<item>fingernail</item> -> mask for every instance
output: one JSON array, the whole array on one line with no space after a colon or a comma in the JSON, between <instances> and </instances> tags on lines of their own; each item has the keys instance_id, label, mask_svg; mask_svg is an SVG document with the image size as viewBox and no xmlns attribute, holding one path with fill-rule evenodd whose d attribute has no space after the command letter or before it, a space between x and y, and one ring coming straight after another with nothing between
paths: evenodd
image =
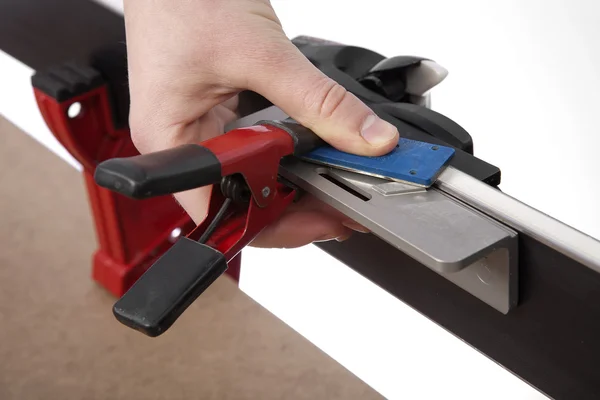
<instances>
[{"instance_id":1,"label":"fingernail","mask_svg":"<svg viewBox=\"0 0 600 400\"><path fill-rule=\"evenodd\" d=\"M362 233L370 233L370 230L357 223L353 221L343 221L342 224L346 227L353 230L354 231Z\"/></svg>"},{"instance_id":2,"label":"fingernail","mask_svg":"<svg viewBox=\"0 0 600 400\"><path fill-rule=\"evenodd\" d=\"M314 240L313 242L316 243L326 242L337 239L336 237L330 234L328 234Z\"/></svg>"},{"instance_id":3,"label":"fingernail","mask_svg":"<svg viewBox=\"0 0 600 400\"><path fill-rule=\"evenodd\" d=\"M352 235L350 234L346 234L336 238L334 239L338 242L343 242L349 239Z\"/></svg>"},{"instance_id":4,"label":"fingernail","mask_svg":"<svg viewBox=\"0 0 600 400\"><path fill-rule=\"evenodd\" d=\"M371 114L365 120L361 129L361 134L364 139L371 144L376 146L388 143L396 137L398 133L396 128L389 123L381 119L375 115Z\"/></svg>"}]
</instances>

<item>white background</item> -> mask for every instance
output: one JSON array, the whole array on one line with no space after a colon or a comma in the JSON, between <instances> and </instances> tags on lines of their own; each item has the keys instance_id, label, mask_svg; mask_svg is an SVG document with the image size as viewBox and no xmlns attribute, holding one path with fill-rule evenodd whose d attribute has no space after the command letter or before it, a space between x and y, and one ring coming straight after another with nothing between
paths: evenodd
<instances>
[{"instance_id":1,"label":"white background","mask_svg":"<svg viewBox=\"0 0 600 400\"><path fill-rule=\"evenodd\" d=\"M600 142L595 113L600 107L600 45L600 8L596 0L413 1L272 0L289 38L303 34L370 48L387 56L414 54L433 59L451 71L448 77L433 93L433 108L460 123L474 138L476 155L502 168L503 191L594 237L600 238L600 211L595 179L600 168L600 159L596 154ZM482 355L380 289L312 246L296 250L245 250L241 288L247 293L386 397L392 399L539 399L545 397ZM9 72L0 75L0 112L69 161L70 157L56 145L37 113L29 85L31 70L0 52L0 69ZM105 4L120 10L120 0L103 0Z\"/></svg>"}]
</instances>

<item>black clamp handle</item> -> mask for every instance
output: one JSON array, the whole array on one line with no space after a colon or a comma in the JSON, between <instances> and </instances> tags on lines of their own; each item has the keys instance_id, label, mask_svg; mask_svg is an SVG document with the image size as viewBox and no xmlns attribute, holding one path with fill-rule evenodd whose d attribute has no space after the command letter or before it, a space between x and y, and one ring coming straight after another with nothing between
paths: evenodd
<instances>
[{"instance_id":1,"label":"black clamp handle","mask_svg":"<svg viewBox=\"0 0 600 400\"><path fill-rule=\"evenodd\" d=\"M203 243L206 238L196 241L182 237L150 267L114 305L113 312L118 321L131 328L153 337L163 334L179 317L227 268L226 258L221 252ZM95 181L100 186L135 199L141 199L180 192L216 183L222 180L221 173L221 164L216 156L208 149L199 145L190 144L158 152L131 157L110 159L98 165L95 172ZM225 212L219 213L207 231L208 236ZM223 205L230 205L230 198Z\"/></svg>"},{"instance_id":2,"label":"black clamp handle","mask_svg":"<svg viewBox=\"0 0 600 400\"><path fill-rule=\"evenodd\" d=\"M137 280L134 284L114 305L113 312L118 321L131 328L141 332L150 337L156 337L168 330L179 317L216 279L226 271L227 263L224 255L210 246L182 237Z\"/></svg>"},{"instance_id":3,"label":"black clamp handle","mask_svg":"<svg viewBox=\"0 0 600 400\"><path fill-rule=\"evenodd\" d=\"M100 186L132 198L140 199L177 193L196 188L218 183L221 179L221 164L217 157L208 149L193 143L162 151L125 158L115 158L100 163L95 170L94 178L96 183Z\"/></svg>"}]
</instances>

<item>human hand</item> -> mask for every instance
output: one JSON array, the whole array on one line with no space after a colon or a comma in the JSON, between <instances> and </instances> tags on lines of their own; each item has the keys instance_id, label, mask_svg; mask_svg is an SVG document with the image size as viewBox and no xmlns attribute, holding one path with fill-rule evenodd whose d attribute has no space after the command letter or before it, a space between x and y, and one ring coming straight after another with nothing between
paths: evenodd
<instances>
[{"instance_id":1,"label":"human hand","mask_svg":"<svg viewBox=\"0 0 600 400\"><path fill-rule=\"evenodd\" d=\"M236 119L237 95L241 90L250 90L260 94L336 148L354 154L375 156L385 154L395 147L399 139L397 129L379 118L358 99L313 66L286 36L278 19L268 0L198 0L192 1L124 0L128 53L129 83L131 102L129 121L133 140L140 153L154 152L188 143L197 143L223 133L226 124ZM317 241L348 238L353 230L364 231L363 227L308 195L295 204L274 224L266 228L251 245L259 247L298 247ZM210 188L205 187L174 195L196 224L202 222L208 207Z\"/></svg>"}]
</instances>

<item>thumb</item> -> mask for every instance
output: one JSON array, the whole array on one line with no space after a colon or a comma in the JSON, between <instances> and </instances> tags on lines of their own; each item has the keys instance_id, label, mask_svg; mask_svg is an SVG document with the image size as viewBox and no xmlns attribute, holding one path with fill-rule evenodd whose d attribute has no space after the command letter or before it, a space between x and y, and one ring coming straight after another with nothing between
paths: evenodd
<instances>
[{"instance_id":1,"label":"thumb","mask_svg":"<svg viewBox=\"0 0 600 400\"><path fill-rule=\"evenodd\" d=\"M309 128L331 145L342 151L359 155L374 156L386 154L396 146L399 136L397 129L392 125L376 116L374 112L356 97L332 79L328 77L319 70L286 38L286 42L281 43L279 51L272 49L270 54L277 53L268 58L269 62L252 69L248 84L250 89L262 95L301 124Z\"/></svg>"}]
</instances>

